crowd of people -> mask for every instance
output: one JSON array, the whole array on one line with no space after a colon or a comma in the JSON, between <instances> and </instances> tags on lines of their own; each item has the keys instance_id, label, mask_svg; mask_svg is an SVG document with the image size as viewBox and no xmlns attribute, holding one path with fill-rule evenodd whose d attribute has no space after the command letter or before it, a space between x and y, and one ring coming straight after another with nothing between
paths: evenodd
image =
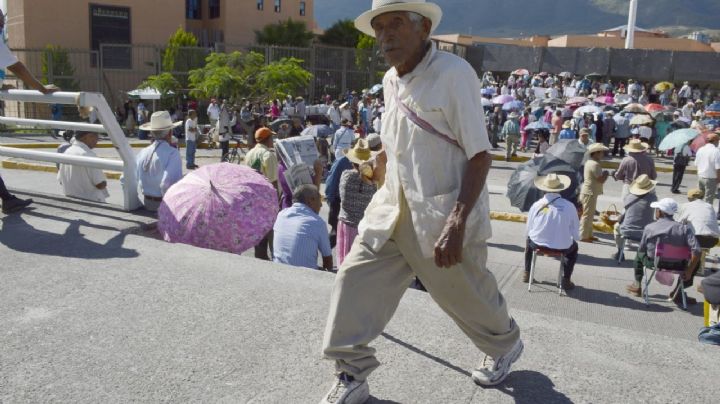
<instances>
[{"instance_id":1,"label":"crowd of people","mask_svg":"<svg viewBox=\"0 0 720 404\"><path fill-rule=\"evenodd\" d=\"M486 178L491 169L491 148L505 141L507 160L531 147L537 133L536 156L543 156L554 143L577 142L586 148L586 159L579 174L582 185L570 196L566 193L574 179L558 172L537 176L533 185L545 194L531 206L527 219L524 282L530 282L533 252L542 249L559 253L562 264L561 288L569 292L576 286L571 279L582 243L594 243L593 224L599 198L608 180L622 181L622 214L613 226L618 250L613 259L623 261L626 243L637 243L633 282L626 291L640 297L648 285L642 283L644 270L661 264L681 274L670 296L679 305L693 304L685 294L700 267L702 252L719 242L718 215L712 205L717 193L720 164L719 134L711 133L695 156L699 186L688 191L688 202L680 206L671 198L656 198L657 172L651 153L674 124L710 128L703 111L715 95L684 84L679 90L633 82L607 82L569 75L516 73L503 80L488 72L479 80L472 66L457 56L437 50L428 38L440 19L440 6L425 2L377 2L354 22L360 31L377 38L391 68L384 79L382 92L347 93L341 100L323 99L323 109L307 106L301 96L255 104L243 99L237 106L226 100L211 100L206 112L216 140L225 158L234 134L242 135L249 149L242 163L264 176L277 191L280 210L273 227L255 247L255 257L298 267L335 270L331 249L336 248L338 267L323 344L323 354L336 363L336 378L322 403L362 403L369 395L367 377L380 365L369 345L389 322L406 288L418 277L427 291L485 356L470 375L477 385L490 386L501 384L524 350L519 328L487 266L487 241L491 235ZM148 116L128 101L118 119L132 132L136 125L154 141L137 154L138 187L146 210L157 211L167 191L183 177L182 157L172 138L179 134L186 142L185 168L196 169L194 153L202 132L198 123L197 104L173 111L157 111ZM274 151L276 139L299 136L320 125L314 133L318 156L309 182L291 188L284 172L289 169ZM107 180L100 170L61 163L58 176L66 195L100 202L107 198ZM64 153L91 157L98 140L97 134L78 132ZM656 260L660 243L687 249L687 257L673 261ZM8 194L0 178L4 213L28 205ZM606 156L620 154L623 158L615 172L604 171L600 163ZM321 217L323 180L329 212L327 222ZM694 154L683 147L673 157L684 156L686 166ZM653 116L642 107L657 102L662 109ZM633 124L636 115L648 115L644 123ZM290 121L273 130L272 125L285 117ZM678 117L664 124L666 115ZM392 110L386 115L384 99Z\"/></svg>"}]
</instances>

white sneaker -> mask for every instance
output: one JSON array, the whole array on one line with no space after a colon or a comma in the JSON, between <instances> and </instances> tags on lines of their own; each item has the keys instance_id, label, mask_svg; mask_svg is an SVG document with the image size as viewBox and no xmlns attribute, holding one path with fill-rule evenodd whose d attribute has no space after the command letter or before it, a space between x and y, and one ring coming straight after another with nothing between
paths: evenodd
<instances>
[{"instance_id":1,"label":"white sneaker","mask_svg":"<svg viewBox=\"0 0 720 404\"><path fill-rule=\"evenodd\" d=\"M369 397L369 386L366 380L362 381L354 380L350 381L344 374L340 374L333 386L320 403L321 404L363 404Z\"/></svg>"},{"instance_id":2,"label":"white sneaker","mask_svg":"<svg viewBox=\"0 0 720 404\"><path fill-rule=\"evenodd\" d=\"M475 383L482 386L492 386L502 383L510 371L512 364L518 360L522 353L524 348L523 342L519 339L509 352L503 355L496 360L488 355L486 355L479 367L472 372L472 378Z\"/></svg>"}]
</instances>

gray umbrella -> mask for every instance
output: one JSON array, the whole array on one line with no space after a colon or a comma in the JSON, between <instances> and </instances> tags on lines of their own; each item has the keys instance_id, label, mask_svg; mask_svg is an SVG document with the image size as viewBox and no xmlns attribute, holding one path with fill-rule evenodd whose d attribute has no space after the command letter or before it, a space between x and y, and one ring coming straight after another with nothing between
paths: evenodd
<instances>
[{"instance_id":1,"label":"gray umbrella","mask_svg":"<svg viewBox=\"0 0 720 404\"><path fill-rule=\"evenodd\" d=\"M291 126L292 126L292 119L277 119L269 124L269 126L274 132L278 132L280 128L281 125L286 123L287 124Z\"/></svg>"},{"instance_id":2,"label":"gray umbrella","mask_svg":"<svg viewBox=\"0 0 720 404\"><path fill-rule=\"evenodd\" d=\"M326 138L334 133L332 129L326 125L322 124L313 125L306 128L301 132L301 136L311 135L315 138Z\"/></svg>"},{"instance_id":3,"label":"gray umbrella","mask_svg":"<svg viewBox=\"0 0 720 404\"><path fill-rule=\"evenodd\" d=\"M520 165L511 176L508 183L506 196L510 199L511 205L518 208L523 212L527 212L533 204L543 196L544 192L536 188L534 184L534 179L538 176L546 175L553 173L567 175L571 180L571 186L567 189L560 193L562 197L576 203L577 193L580 182L578 176L578 169L564 161L552 155L545 154L543 157L538 157Z\"/></svg>"},{"instance_id":4,"label":"gray umbrella","mask_svg":"<svg viewBox=\"0 0 720 404\"><path fill-rule=\"evenodd\" d=\"M576 170L580 168L583 162L585 156L586 150L578 141L570 140L562 140L557 142L549 148L547 149L546 154L554 157L567 163Z\"/></svg>"}]
</instances>

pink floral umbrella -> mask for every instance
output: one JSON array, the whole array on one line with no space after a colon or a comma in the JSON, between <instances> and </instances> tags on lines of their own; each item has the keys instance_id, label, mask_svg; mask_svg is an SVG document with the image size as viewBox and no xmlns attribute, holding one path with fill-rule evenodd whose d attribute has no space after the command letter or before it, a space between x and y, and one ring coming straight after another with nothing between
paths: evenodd
<instances>
[{"instance_id":1,"label":"pink floral umbrella","mask_svg":"<svg viewBox=\"0 0 720 404\"><path fill-rule=\"evenodd\" d=\"M693 152L697 152L697 150L706 144L707 144L707 136L713 132L703 132L694 139L690 146L690 147Z\"/></svg>"},{"instance_id":2,"label":"pink floral umbrella","mask_svg":"<svg viewBox=\"0 0 720 404\"><path fill-rule=\"evenodd\" d=\"M164 197L158 212L159 217L158 230L167 242L190 244L194 246L239 254L254 246L271 230L278 212L278 199L276 191L266 178L249 167L228 163L219 163L203 167L189 174L170 188Z\"/></svg>"}]
</instances>

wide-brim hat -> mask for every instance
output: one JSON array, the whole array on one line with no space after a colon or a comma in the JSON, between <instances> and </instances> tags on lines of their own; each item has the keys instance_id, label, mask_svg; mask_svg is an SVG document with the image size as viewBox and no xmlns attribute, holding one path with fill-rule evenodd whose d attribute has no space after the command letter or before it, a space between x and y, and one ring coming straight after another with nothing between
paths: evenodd
<instances>
[{"instance_id":1,"label":"wide-brim hat","mask_svg":"<svg viewBox=\"0 0 720 404\"><path fill-rule=\"evenodd\" d=\"M355 27L360 31L372 37L375 37L375 32L371 24L373 19L379 15L390 12L404 11L413 12L423 16L432 21L431 34L438 26L442 17L442 10L437 4L429 2L425 0L373 0L371 9L358 16L355 20Z\"/></svg>"},{"instance_id":2,"label":"wide-brim hat","mask_svg":"<svg viewBox=\"0 0 720 404\"><path fill-rule=\"evenodd\" d=\"M628 142L628 144L623 148L626 152L631 153L639 153L648 150L649 146L647 143L642 142L638 139L633 139Z\"/></svg>"},{"instance_id":3,"label":"wide-brim hat","mask_svg":"<svg viewBox=\"0 0 720 404\"><path fill-rule=\"evenodd\" d=\"M628 189L630 193L637 196L641 196L647 194L655 189L657 181L651 180L649 176L645 174L642 174L635 179Z\"/></svg>"},{"instance_id":4,"label":"wide-brim hat","mask_svg":"<svg viewBox=\"0 0 720 404\"><path fill-rule=\"evenodd\" d=\"M593 143L588 147L587 152L590 155L597 152L602 152L609 151L609 148L605 146L601 143Z\"/></svg>"},{"instance_id":5,"label":"wide-brim hat","mask_svg":"<svg viewBox=\"0 0 720 404\"><path fill-rule=\"evenodd\" d=\"M344 155L353 163L358 164L362 164L373 158L377 153L372 152L366 139L360 138L356 143L354 147L343 151Z\"/></svg>"},{"instance_id":6,"label":"wide-brim hat","mask_svg":"<svg viewBox=\"0 0 720 404\"><path fill-rule=\"evenodd\" d=\"M534 179L534 183L535 187L542 191L554 193L558 193L570 187L571 183L571 179L565 175L560 175L553 173L544 176L540 176Z\"/></svg>"},{"instance_id":7,"label":"wide-brim hat","mask_svg":"<svg viewBox=\"0 0 720 404\"><path fill-rule=\"evenodd\" d=\"M513 111L506 117L509 119L514 119L519 118L519 116L517 112Z\"/></svg>"},{"instance_id":8,"label":"wide-brim hat","mask_svg":"<svg viewBox=\"0 0 720 404\"><path fill-rule=\"evenodd\" d=\"M563 123L562 128L567 129L571 128L572 124L571 121L568 120Z\"/></svg>"},{"instance_id":9,"label":"wide-brim hat","mask_svg":"<svg viewBox=\"0 0 720 404\"><path fill-rule=\"evenodd\" d=\"M140 126L141 131L142 130L154 132L155 131L163 131L170 130L181 125L182 125L182 121L173 122L169 112L165 111L156 111L151 116L150 122L144 124Z\"/></svg>"}]
</instances>

